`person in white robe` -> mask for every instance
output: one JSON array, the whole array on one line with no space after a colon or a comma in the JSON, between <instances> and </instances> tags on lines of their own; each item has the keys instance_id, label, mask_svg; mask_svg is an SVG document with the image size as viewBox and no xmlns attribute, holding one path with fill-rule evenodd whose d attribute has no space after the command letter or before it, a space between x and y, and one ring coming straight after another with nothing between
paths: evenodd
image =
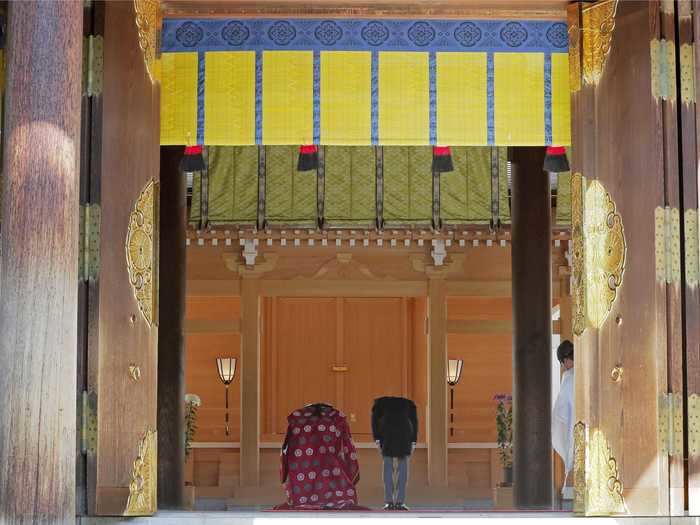
<instances>
[{"instance_id":1,"label":"person in white robe","mask_svg":"<svg viewBox=\"0 0 700 525\"><path fill-rule=\"evenodd\" d=\"M561 381L560 391L555 403L552 416L552 444L555 451L561 456L565 467L565 479L562 493L565 499L572 499L572 488L567 486L567 480L572 472L574 453L574 441L573 437L575 420L574 389L574 349L572 341L564 340L557 349L557 357L564 369Z\"/></svg>"}]
</instances>

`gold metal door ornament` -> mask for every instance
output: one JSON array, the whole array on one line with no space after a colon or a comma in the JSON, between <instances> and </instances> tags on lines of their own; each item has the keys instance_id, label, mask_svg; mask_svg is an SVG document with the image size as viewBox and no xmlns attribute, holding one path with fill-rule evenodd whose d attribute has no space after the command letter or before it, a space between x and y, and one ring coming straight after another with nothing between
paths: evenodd
<instances>
[{"instance_id":1,"label":"gold metal door ornament","mask_svg":"<svg viewBox=\"0 0 700 525\"><path fill-rule=\"evenodd\" d=\"M157 509L157 431L147 430L139 445L137 457L134 462L129 487L129 495L123 516L141 516L154 514Z\"/></svg>"},{"instance_id":2,"label":"gold metal door ornament","mask_svg":"<svg viewBox=\"0 0 700 525\"><path fill-rule=\"evenodd\" d=\"M584 253L583 224L583 201L585 190L585 178L579 173L575 173L572 177L571 187L572 225L573 252L572 255L572 286L574 311L573 314L573 330L575 335L581 335L585 331L586 325L585 296Z\"/></svg>"},{"instance_id":3,"label":"gold metal door ornament","mask_svg":"<svg viewBox=\"0 0 700 525\"><path fill-rule=\"evenodd\" d=\"M583 9L582 16L583 26L582 30L583 50L583 75L584 83L588 85L597 85L603 73L606 61L610 51L613 32L615 27L615 17L618 5L618 0L603 0Z\"/></svg>"},{"instance_id":4,"label":"gold metal door ornament","mask_svg":"<svg viewBox=\"0 0 700 525\"><path fill-rule=\"evenodd\" d=\"M700 396L697 394L691 394L688 398L688 450L690 458L695 458L700 456Z\"/></svg>"},{"instance_id":5,"label":"gold metal door ornament","mask_svg":"<svg viewBox=\"0 0 700 525\"><path fill-rule=\"evenodd\" d=\"M138 33L139 45L142 51L147 72L152 83L160 81L160 67L158 37L160 29L161 12L160 9L160 0L134 0L135 15L135 21Z\"/></svg>"},{"instance_id":6,"label":"gold metal door ornament","mask_svg":"<svg viewBox=\"0 0 700 525\"><path fill-rule=\"evenodd\" d=\"M601 430L594 429L587 444L586 459L587 463L586 480L585 511L586 516L603 516L627 513L623 495L623 485L621 481L616 459L612 455L609 445Z\"/></svg>"},{"instance_id":7,"label":"gold metal door ornament","mask_svg":"<svg viewBox=\"0 0 700 525\"><path fill-rule=\"evenodd\" d=\"M586 426L581 420L574 425L574 461L573 465L574 487L574 498L573 509L575 513L580 514L585 513L585 505L586 483L585 473L586 465Z\"/></svg>"},{"instance_id":8,"label":"gold metal door ornament","mask_svg":"<svg viewBox=\"0 0 700 525\"><path fill-rule=\"evenodd\" d=\"M134 209L130 216L126 240L126 257L129 279L142 316L150 327L154 322L154 316L157 311L156 306L157 293L155 283L154 270L156 245L154 241L157 231L157 205L158 185L152 179L142 191L135 204Z\"/></svg>"},{"instance_id":9,"label":"gold metal door ornament","mask_svg":"<svg viewBox=\"0 0 700 525\"><path fill-rule=\"evenodd\" d=\"M585 296L586 314L589 325L594 328L600 328L604 323L617 296L617 289L622 285L626 254L626 245L622 220L616 209L615 204L600 182L593 179L585 191L583 235L584 240L585 280L586 291Z\"/></svg>"}]
</instances>

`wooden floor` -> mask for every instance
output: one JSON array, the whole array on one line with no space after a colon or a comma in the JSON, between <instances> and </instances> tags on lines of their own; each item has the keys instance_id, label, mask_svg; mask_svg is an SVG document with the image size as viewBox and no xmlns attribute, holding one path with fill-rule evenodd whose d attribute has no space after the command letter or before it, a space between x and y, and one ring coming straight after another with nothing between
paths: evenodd
<instances>
[{"instance_id":1,"label":"wooden floor","mask_svg":"<svg viewBox=\"0 0 700 525\"><path fill-rule=\"evenodd\" d=\"M499 513L465 512L440 510L431 512L409 512L405 513L389 512L281 512L249 511L227 512L159 512L155 517L141 518L79 518L79 525L110 525L120 523L127 523L134 525L279 525L308 525L308 520L313 520L313 525L337 524L348 525L413 525L463 525L467 522L471 525L513 525L516 521L528 525L675 525L700 525L700 518L671 518L665 517L643 518L580 518L564 512Z\"/></svg>"}]
</instances>

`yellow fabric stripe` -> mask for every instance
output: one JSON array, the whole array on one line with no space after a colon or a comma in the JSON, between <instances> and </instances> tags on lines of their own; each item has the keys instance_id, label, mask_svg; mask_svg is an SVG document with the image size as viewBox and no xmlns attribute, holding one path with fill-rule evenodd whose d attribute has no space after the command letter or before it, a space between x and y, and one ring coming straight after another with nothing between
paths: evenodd
<instances>
[{"instance_id":1,"label":"yellow fabric stripe","mask_svg":"<svg viewBox=\"0 0 700 525\"><path fill-rule=\"evenodd\" d=\"M384 145L429 145L429 58L427 52L379 52L378 105L379 119L378 126L379 142Z\"/></svg>"},{"instance_id":2,"label":"yellow fabric stripe","mask_svg":"<svg viewBox=\"0 0 700 525\"><path fill-rule=\"evenodd\" d=\"M544 53L494 53L494 97L495 140L497 145L544 145Z\"/></svg>"},{"instance_id":3,"label":"yellow fabric stripe","mask_svg":"<svg viewBox=\"0 0 700 525\"><path fill-rule=\"evenodd\" d=\"M178 145L195 144L197 139L197 89L198 67L198 53L162 53L161 110L161 145Z\"/></svg>"},{"instance_id":4,"label":"yellow fabric stripe","mask_svg":"<svg viewBox=\"0 0 700 525\"><path fill-rule=\"evenodd\" d=\"M371 52L321 52L320 87L320 123L321 143L331 145L371 145Z\"/></svg>"},{"instance_id":5,"label":"yellow fabric stripe","mask_svg":"<svg viewBox=\"0 0 700 525\"><path fill-rule=\"evenodd\" d=\"M552 53L551 57L552 71L552 134L553 144L558 145L569 145L571 142L571 122L570 99L569 80L568 53Z\"/></svg>"},{"instance_id":6,"label":"yellow fabric stripe","mask_svg":"<svg viewBox=\"0 0 700 525\"><path fill-rule=\"evenodd\" d=\"M267 145L285 145L308 144L313 143L313 51L264 51L263 56L263 142Z\"/></svg>"},{"instance_id":7,"label":"yellow fabric stripe","mask_svg":"<svg viewBox=\"0 0 700 525\"><path fill-rule=\"evenodd\" d=\"M436 66L437 140L438 144L461 145L485 145L487 141L487 53L467 53L455 52L453 53L436 53Z\"/></svg>"},{"instance_id":8,"label":"yellow fabric stripe","mask_svg":"<svg viewBox=\"0 0 700 525\"><path fill-rule=\"evenodd\" d=\"M209 52L205 54L205 94L204 105L205 111L204 130L205 144L210 145L255 145L255 51L241 51L239 52Z\"/></svg>"}]
</instances>

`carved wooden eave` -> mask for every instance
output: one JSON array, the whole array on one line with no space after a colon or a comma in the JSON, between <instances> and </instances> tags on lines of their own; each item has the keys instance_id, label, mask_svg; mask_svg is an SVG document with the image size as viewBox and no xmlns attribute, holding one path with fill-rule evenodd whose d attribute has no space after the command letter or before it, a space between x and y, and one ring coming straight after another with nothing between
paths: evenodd
<instances>
[{"instance_id":1,"label":"carved wooden eave","mask_svg":"<svg viewBox=\"0 0 700 525\"><path fill-rule=\"evenodd\" d=\"M374 2L370 0L317 0L312 3L302 0L163 0L162 7L164 17L169 18L185 17L196 18L288 17L379 18L459 18L482 19L529 19L558 20L565 19L567 0L437 0L429 2L407 2L400 0L383 0Z\"/></svg>"},{"instance_id":2,"label":"carved wooden eave","mask_svg":"<svg viewBox=\"0 0 700 525\"><path fill-rule=\"evenodd\" d=\"M423 274L430 279L445 279L452 276L461 276L464 272L464 268L465 254L462 253L458 254L451 254L443 264L439 265L434 264L432 259L417 255L411 256L411 262L414 270Z\"/></svg>"},{"instance_id":3,"label":"carved wooden eave","mask_svg":"<svg viewBox=\"0 0 700 525\"><path fill-rule=\"evenodd\" d=\"M286 230L279 229L266 231L231 227L231 229L188 230L186 240L187 246L237 246L244 247L247 241L256 241L255 246L308 247L334 247L339 249L354 248L384 248L401 249L432 246L433 241L443 241L447 249L471 247L508 247L512 241L509 229L494 232L484 229L433 231L429 230L388 230L381 232L366 230L331 230L327 231L294 229ZM570 230L557 228L552 231L552 244L554 248L568 247L568 243L571 239Z\"/></svg>"}]
</instances>

